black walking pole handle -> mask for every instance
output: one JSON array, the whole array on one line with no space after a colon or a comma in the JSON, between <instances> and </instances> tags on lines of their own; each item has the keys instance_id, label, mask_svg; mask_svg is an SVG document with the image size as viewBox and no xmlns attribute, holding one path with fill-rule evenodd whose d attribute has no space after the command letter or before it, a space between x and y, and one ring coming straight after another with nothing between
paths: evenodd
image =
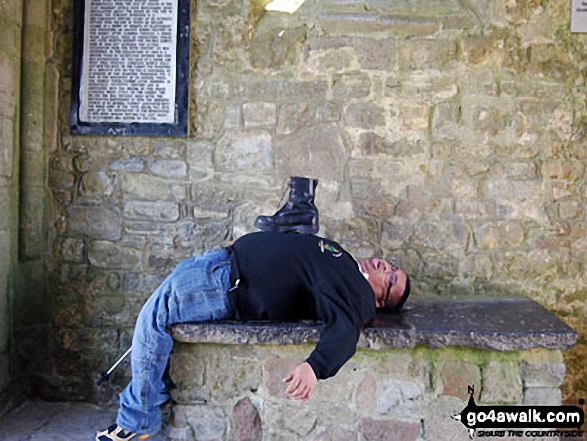
<instances>
[{"instance_id":1,"label":"black walking pole handle","mask_svg":"<svg viewBox=\"0 0 587 441\"><path fill-rule=\"evenodd\" d=\"M104 381L108 381L109 377L110 374L107 372L105 371L101 373L101 377L96 381L96 385L98 386L102 384Z\"/></svg>"},{"instance_id":2,"label":"black walking pole handle","mask_svg":"<svg viewBox=\"0 0 587 441\"><path fill-rule=\"evenodd\" d=\"M108 380L110 375L115 368L129 355L132 349L132 345L114 364L108 371L104 372L101 373L101 376L99 380L97 380L96 385L99 385Z\"/></svg>"}]
</instances>

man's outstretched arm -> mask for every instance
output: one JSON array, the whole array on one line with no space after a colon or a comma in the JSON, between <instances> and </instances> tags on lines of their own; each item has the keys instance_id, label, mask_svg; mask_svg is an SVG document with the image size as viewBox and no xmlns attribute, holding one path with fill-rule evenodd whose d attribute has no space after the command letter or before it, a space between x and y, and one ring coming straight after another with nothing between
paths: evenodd
<instances>
[{"instance_id":1,"label":"man's outstretched arm","mask_svg":"<svg viewBox=\"0 0 587 441\"><path fill-rule=\"evenodd\" d=\"M317 382L317 378L312 368L308 362L304 362L296 367L283 381L290 384L289 385L286 390L287 395L291 398L303 402L307 401L311 395Z\"/></svg>"}]
</instances>

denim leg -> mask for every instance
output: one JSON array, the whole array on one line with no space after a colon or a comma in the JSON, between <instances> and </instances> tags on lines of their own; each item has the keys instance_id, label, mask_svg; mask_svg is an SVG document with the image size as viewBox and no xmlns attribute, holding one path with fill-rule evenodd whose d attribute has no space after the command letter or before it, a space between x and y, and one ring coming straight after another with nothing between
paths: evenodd
<instances>
[{"instance_id":1,"label":"denim leg","mask_svg":"<svg viewBox=\"0 0 587 441\"><path fill-rule=\"evenodd\" d=\"M229 288L230 264L227 252L222 249L216 249L199 256L183 260L172 273L159 287L147 301L140 312L133 335L131 358L132 380L121 395L117 423L123 429L142 434L152 434L157 432L161 425L161 415L158 407L169 399L169 392L164 381L164 376L173 342L166 328L176 323L205 321L231 318L233 314L226 295Z\"/></svg>"}]
</instances>

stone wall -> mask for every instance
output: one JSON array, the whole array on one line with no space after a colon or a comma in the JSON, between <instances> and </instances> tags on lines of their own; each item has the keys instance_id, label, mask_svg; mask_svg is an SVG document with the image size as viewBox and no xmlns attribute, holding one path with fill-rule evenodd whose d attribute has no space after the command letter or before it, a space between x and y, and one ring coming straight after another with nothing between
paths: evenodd
<instances>
[{"instance_id":1,"label":"stone wall","mask_svg":"<svg viewBox=\"0 0 587 441\"><path fill-rule=\"evenodd\" d=\"M321 211L321 233L339 241L359 257L370 255L395 256L413 277L415 295L528 295L554 311L582 334L577 347L564 355L570 365L565 397L574 402L587 392L584 360L587 353L585 320L587 286L585 225L587 138L585 35L569 35L569 2L525 0L453 1L307 0L296 14L264 13L258 0L202 0L192 4L192 31L190 136L186 139L69 136L69 110L71 78L72 0L51 1L50 73L45 84L55 84L56 93L45 92L47 106L48 222L47 268L50 273L55 363L33 370L42 396L104 400L113 398L126 379L119 375L110 386L94 389L92 380L129 346L131 329L141 303L180 259L253 230L254 216L276 210L291 173L320 178L317 203Z\"/></svg>"},{"instance_id":2,"label":"stone wall","mask_svg":"<svg viewBox=\"0 0 587 441\"><path fill-rule=\"evenodd\" d=\"M446 348L440 349L420 348L409 350L359 350L353 359L333 378L319 382L310 400L305 404L298 403L284 396L285 386L282 379L313 350L311 346L245 346L179 343L176 347L172 360L172 377L177 387L173 392L174 402L169 439L175 441L215 440L254 441L266 440L359 441L420 441L469 440L465 426L450 417L466 408L468 398L467 385L475 388L476 404L545 405L559 405L561 401L560 385L565 375L565 367L560 351L538 350L504 353L489 350ZM551 437L530 437L528 439L555 440ZM477 439L520 439L515 437Z\"/></svg>"},{"instance_id":3,"label":"stone wall","mask_svg":"<svg viewBox=\"0 0 587 441\"><path fill-rule=\"evenodd\" d=\"M17 260L18 198L18 184L19 172L18 168L19 142L19 105L21 46L22 12L22 1L0 1L0 76L2 83L0 90L0 210L2 214L0 218L0 415L10 402L8 388L11 374L12 328L11 300L13 296L12 283Z\"/></svg>"}]
</instances>

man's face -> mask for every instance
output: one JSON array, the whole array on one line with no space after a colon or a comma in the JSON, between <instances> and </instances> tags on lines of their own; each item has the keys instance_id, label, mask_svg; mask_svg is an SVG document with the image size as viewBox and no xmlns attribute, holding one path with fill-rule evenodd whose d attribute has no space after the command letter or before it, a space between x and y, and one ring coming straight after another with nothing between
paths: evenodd
<instances>
[{"instance_id":1,"label":"man's face","mask_svg":"<svg viewBox=\"0 0 587 441\"><path fill-rule=\"evenodd\" d=\"M392 307L398 303L404 292L406 284L407 275L400 269L396 266L384 260L373 258L368 259L360 259L359 261L362 271L368 275L368 281L374 291L376 306L377 308Z\"/></svg>"}]
</instances>

